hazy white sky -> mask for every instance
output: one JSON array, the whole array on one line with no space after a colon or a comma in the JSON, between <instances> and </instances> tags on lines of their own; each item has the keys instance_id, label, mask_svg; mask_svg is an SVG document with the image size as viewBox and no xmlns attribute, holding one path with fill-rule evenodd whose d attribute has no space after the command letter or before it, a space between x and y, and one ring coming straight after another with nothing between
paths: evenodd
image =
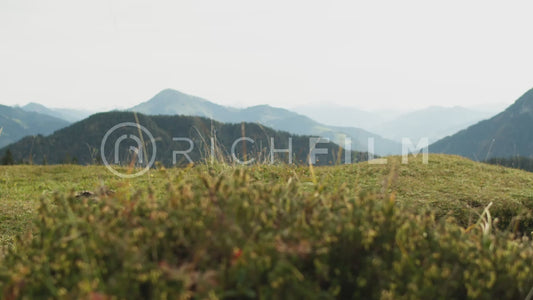
<instances>
[{"instance_id":1,"label":"hazy white sky","mask_svg":"<svg viewBox=\"0 0 533 300\"><path fill-rule=\"evenodd\" d=\"M369 108L469 105L500 102L510 103L533 86L533 1L430 1L344 1L236 0L214 1L95 0L87 1L65 0L0 0L0 103L11 105L35 101L54 107L80 107L97 109L132 106L148 99L163 88L172 88L227 105L246 106L265 103L285 107L322 102Z\"/></svg>"}]
</instances>

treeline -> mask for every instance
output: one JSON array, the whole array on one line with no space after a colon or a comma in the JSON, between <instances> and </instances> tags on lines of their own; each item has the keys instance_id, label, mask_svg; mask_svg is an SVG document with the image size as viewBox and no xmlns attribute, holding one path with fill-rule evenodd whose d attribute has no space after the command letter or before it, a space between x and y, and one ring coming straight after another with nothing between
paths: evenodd
<instances>
[{"instance_id":1,"label":"treeline","mask_svg":"<svg viewBox=\"0 0 533 300\"><path fill-rule=\"evenodd\" d=\"M14 165L15 163L13 156L10 150L11 149L7 149L5 153L0 160L0 164L3 165Z\"/></svg>"},{"instance_id":2,"label":"treeline","mask_svg":"<svg viewBox=\"0 0 533 300\"><path fill-rule=\"evenodd\" d=\"M214 159L218 161L230 162L239 161L252 161L256 163L271 163L271 149L280 150L274 153L275 162L289 162L289 154L281 150L289 149L289 140L292 145L290 161L296 164L307 164L310 153L310 136L293 135L287 132L277 131L256 123L227 124L200 117L178 116L148 116L140 114L136 116L131 112L109 112L98 114L60 130L49 136L29 136L0 150L1 162L5 164L21 163L34 164L101 164L105 162L127 164L137 158L144 158L145 164L155 152L155 161L167 166L180 165ZM367 153L351 151L347 154L343 148L333 143L322 143L315 145L318 150L316 165L330 165L361 161L369 159ZM135 127L120 128L109 135L105 144L103 156L101 149L102 141L107 132L116 125L124 122L137 123L145 127L153 137L156 147L155 151L152 147L149 136ZM144 147L139 147L135 140L139 136L143 139ZM328 154L319 154L326 150Z\"/></svg>"},{"instance_id":3,"label":"treeline","mask_svg":"<svg viewBox=\"0 0 533 300\"><path fill-rule=\"evenodd\" d=\"M522 156L516 156L518 157L506 158L492 158L485 161L485 162L490 164L519 169L525 170L531 172L533 172L533 158L526 157Z\"/></svg>"}]
</instances>

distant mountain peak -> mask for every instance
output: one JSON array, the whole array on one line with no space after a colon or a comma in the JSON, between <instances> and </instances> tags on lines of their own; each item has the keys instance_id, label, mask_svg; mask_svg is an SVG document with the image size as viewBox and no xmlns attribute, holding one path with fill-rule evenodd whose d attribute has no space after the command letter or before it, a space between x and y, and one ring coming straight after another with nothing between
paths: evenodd
<instances>
[{"instance_id":1,"label":"distant mountain peak","mask_svg":"<svg viewBox=\"0 0 533 300\"><path fill-rule=\"evenodd\" d=\"M430 152L452 154L457 154L477 160L485 160L489 158L507 158L515 156L522 156L533 157L533 133L530 129L533 125L533 89L530 89L504 111L489 119L482 121L459 132L453 135L440 140L430 146Z\"/></svg>"},{"instance_id":2,"label":"distant mountain peak","mask_svg":"<svg viewBox=\"0 0 533 300\"><path fill-rule=\"evenodd\" d=\"M45 106L39 103L33 102L29 102L29 103L23 106L24 107L35 107L46 108Z\"/></svg>"},{"instance_id":3,"label":"distant mountain peak","mask_svg":"<svg viewBox=\"0 0 533 300\"><path fill-rule=\"evenodd\" d=\"M52 110L41 104L34 102L29 102L29 103L21 107L23 110L33 112L37 112L51 115L52 114Z\"/></svg>"},{"instance_id":4,"label":"distant mountain peak","mask_svg":"<svg viewBox=\"0 0 533 300\"><path fill-rule=\"evenodd\" d=\"M148 115L177 115L206 117L218 121L228 123L237 123L244 122L259 123L277 130L289 132L293 134L329 137L332 141L340 141L340 133L353 137L354 150L367 151L368 137L376 137L375 151L379 155L395 153L400 153L401 148L399 144L358 128L348 127L338 127L321 124L305 116L283 108L274 107L266 104L242 108L228 107L214 103L202 98L190 95L171 89L166 89L161 91L149 100L133 107L128 111L134 111Z\"/></svg>"},{"instance_id":5,"label":"distant mountain peak","mask_svg":"<svg viewBox=\"0 0 533 300\"><path fill-rule=\"evenodd\" d=\"M59 108L49 108L39 103L31 102L19 108L25 111L30 112L34 112L43 114L57 118L62 119L69 122L75 122L83 119L87 117L93 113L93 111L88 111L79 109Z\"/></svg>"},{"instance_id":6,"label":"distant mountain peak","mask_svg":"<svg viewBox=\"0 0 533 300\"><path fill-rule=\"evenodd\" d=\"M180 105L193 103L193 102L205 104L206 103L210 103L209 101L199 97L195 96L170 88L167 88L162 90L150 99L147 101L136 106L137 109L139 107L143 104L158 105L164 105L164 106L176 104Z\"/></svg>"},{"instance_id":7,"label":"distant mountain peak","mask_svg":"<svg viewBox=\"0 0 533 300\"><path fill-rule=\"evenodd\" d=\"M520 114L525 113L532 113L533 111L533 88L532 88L521 96L518 100L516 100L514 104L510 106L507 110L520 113Z\"/></svg>"},{"instance_id":8,"label":"distant mountain peak","mask_svg":"<svg viewBox=\"0 0 533 300\"><path fill-rule=\"evenodd\" d=\"M179 91L174 89L168 88L161 90L160 92L156 94L153 98L160 96L173 95L182 95L191 96Z\"/></svg>"}]
</instances>

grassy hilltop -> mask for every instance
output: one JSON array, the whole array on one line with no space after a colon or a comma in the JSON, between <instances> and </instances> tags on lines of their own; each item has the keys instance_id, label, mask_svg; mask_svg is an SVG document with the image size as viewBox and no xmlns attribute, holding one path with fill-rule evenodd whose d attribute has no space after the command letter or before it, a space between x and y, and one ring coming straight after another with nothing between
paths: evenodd
<instances>
[{"instance_id":1,"label":"grassy hilltop","mask_svg":"<svg viewBox=\"0 0 533 300\"><path fill-rule=\"evenodd\" d=\"M533 227L533 173L478 163L460 157L431 154L428 165L422 164L420 157L410 157L409 165L400 164L400 157L389 157L386 165L364 163L315 168L278 165L257 165L244 168L221 165L199 165L184 169L157 169L135 179L120 179L101 166L20 166L0 167L0 242L4 249L0 256L0 294L4 297L33 297L37 295L64 298L188 298L344 298L361 297L371 299L426 298L493 298L508 299L525 298L533 286L533 248L530 240ZM86 198L73 196L83 190L95 191L96 197Z\"/></svg>"}]
</instances>

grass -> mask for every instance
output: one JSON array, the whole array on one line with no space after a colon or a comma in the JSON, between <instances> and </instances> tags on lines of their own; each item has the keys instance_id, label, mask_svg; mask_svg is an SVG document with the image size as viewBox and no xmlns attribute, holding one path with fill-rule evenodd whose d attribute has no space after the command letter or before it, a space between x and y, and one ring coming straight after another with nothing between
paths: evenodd
<instances>
[{"instance_id":1,"label":"grass","mask_svg":"<svg viewBox=\"0 0 533 300\"><path fill-rule=\"evenodd\" d=\"M5 253L4 262L16 269L4 269L11 276L10 295L17 295L20 276L35 285L46 282L46 294L55 297L84 297L97 290L107 295L128 295L135 298L144 295L182 295L222 298L243 297L283 297L309 295L328 297L409 298L441 292L452 298L464 295L474 299L489 296L509 299L527 294L533 282L529 268L533 259L533 250L527 237L532 237L533 173L474 162L460 157L431 154L428 164L423 164L420 157L410 157L410 164L401 164L400 157L389 157L386 165L358 164L314 168L282 165L257 165L244 168L224 165L200 165L183 169L158 168L143 176L132 179L119 179L101 166L16 166L0 167L0 244L23 254ZM97 191L103 188L115 190L113 197L100 196L97 204L71 197L82 190ZM66 275L40 268L43 259ZM166 285L174 274L180 283L175 290ZM80 244L94 252L95 259L79 252ZM122 280L139 287L136 291L116 284ZM107 270L104 263L116 262L118 271ZM242 266L233 262L242 253L247 257ZM116 218L129 209L131 203L134 214ZM129 266L123 264L143 260L143 266ZM384 281L373 288L367 284L379 279ZM86 268L101 270L105 275L88 272ZM199 281L190 282L179 276L191 276ZM499 231L493 233L487 224L495 224ZM71 236L84 236L81 241L73 241ZM100 254L102 247L112 249Z\"/></svg>"},{"instance_id":2,"label":"grass","mask_svg":"<svg viewBox=\"0 0 533 300\"><path fill-rule=\"evenodd\" d=\"M375 165L364 163L326 167L314 167L316 179L325 190L332 191L343 185L352 193L369 192L382 192L385 186L388 192L394 192L399 205L437 210L442 215L452 215L459 218L466 227L477 220L482 209L493 201L496 216L509 217L503 214L517 215L524 210L533 208L533 173L497 166L479 163L457 156L431 154L428 165L423 164L420 158L411 158L409 164L401 164L401 157L389 157L386 165ZM0 166L0 244L8 244L16 234L23 233L31 221L40 198L47 198L56 193L73 193L86 190L94 191L103 186L113 189L121 189L131 192L151 186L157 193L164 193L168 179L176 176L191 177L206 171L206 166L198 166L191 169L161 169L153 170L147 175L128 180L119 179L102 166L57 165L41 166ZM312 187L314 181L308 167L291 167L267 165L257 165L249 168L254 178L273 183L285 182L291 178L300 182L304 186ZM229 173L233 171L231 167L218 166L210 172Z\"/></svg>"}]
</instances>

